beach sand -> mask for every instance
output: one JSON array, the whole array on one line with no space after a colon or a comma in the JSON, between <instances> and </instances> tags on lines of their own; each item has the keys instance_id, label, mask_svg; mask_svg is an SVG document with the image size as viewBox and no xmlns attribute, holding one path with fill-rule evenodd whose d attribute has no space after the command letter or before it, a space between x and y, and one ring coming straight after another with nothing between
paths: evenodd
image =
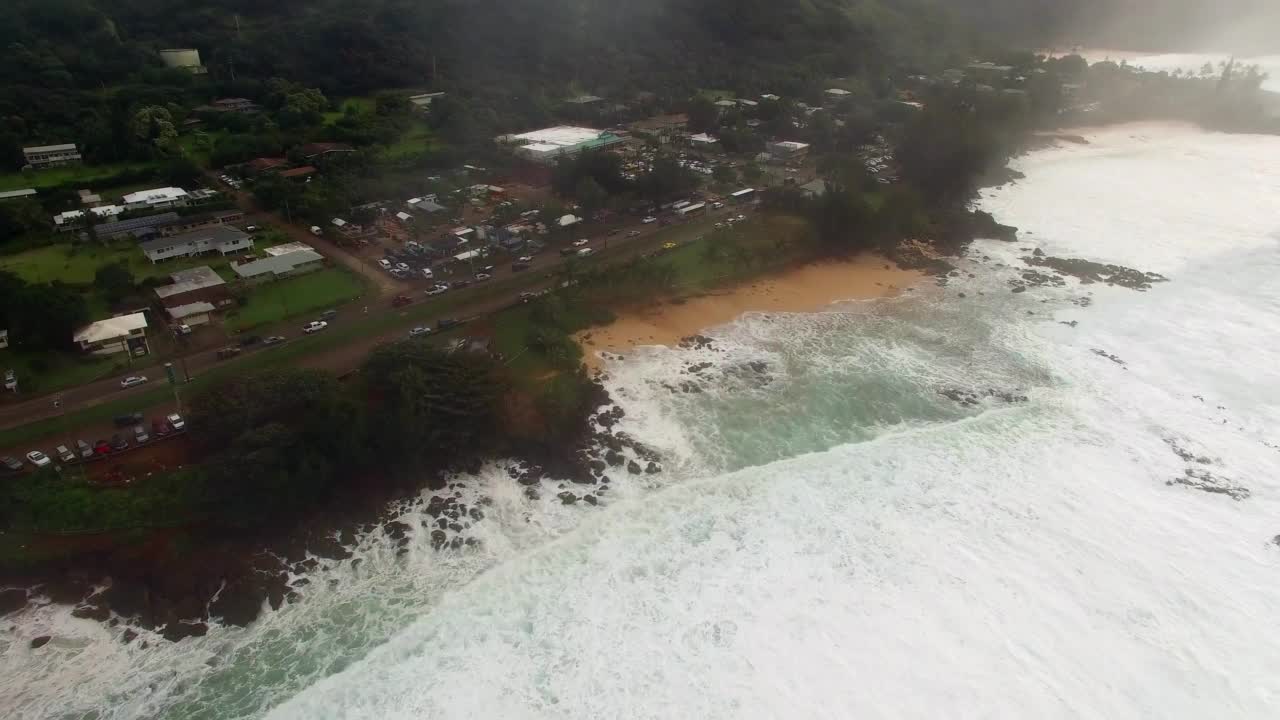
<instances>
[{"instance_id":1,"label":"beach sand","mask_svg":"<svg viewBox=\"0 0 1280 720\"><path fill-rule=\"evenodd\" d=\"M599 355L602 351L623 354L634 347L650 345L674 346L682 339L706 329L730 322L748 312L814 312L840 301L893 296L918 282L924 275L917 271L899 269L878 255L865 255L849 261L830 261L808 264L738 286L684 299L657 302L653 307L628 309L620 312L614 323L585 330L574 336L584 350L584 362L590 370L603 370L604 362Z\"/></svg>"}]
</instances>

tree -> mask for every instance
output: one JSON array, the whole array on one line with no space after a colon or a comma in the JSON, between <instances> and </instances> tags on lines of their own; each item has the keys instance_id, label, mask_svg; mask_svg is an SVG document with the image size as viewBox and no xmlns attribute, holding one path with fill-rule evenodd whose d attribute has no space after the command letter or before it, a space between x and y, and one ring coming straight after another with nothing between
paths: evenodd
<instances>
[{"instance_id":1,"label":"tree","mask_svg":"<svg viewBox=\"0 0 1280 720\"><path fill-rule=\"evenodd\" d=\"M689 130L696 133L713 131L717 128L719 120L719 108L708 97L700 96L691 101L688 110L689 119L688 124Z\"/></svg>"},{"instance_id":2,"label":"tree","mask_svg":"<svg viewBox=\"0 0 1280 720\"><path fill-rule=\"evenodd\" d=\"M581 207L583 215L587 218L593 217L595 212L603 208L608 201L608 194L593 177L584 177L579 182L574 191L574 195Z\"/></svg>"},{"instance_id":3,"label":"tree","mask_svg":"<svg viewBox=\"0 0 1280 720\"><path fill-rule=\"evenodd\" d=\"M726 164L719 164L713 170L712 176L715 181L722 184L729 184L736 181L737 174L734 169Z\"/></svg>"},{"instance_id":4,"label":"tree","mask_svg":"<svg viewBox=\"0 0 1280 720\"><path fill-rule=\"evenodd\" d=\"M44 284L29 284L9 272L0 272L0 316L13 339L24 348L39 351L71 348L73 332L89 322L89 312L86 302L80 293L60 283Z\"/></svg>"},{"instance_id":5,"label":"tree","mask_svg":"<svg viewBox=\"0 0 1280 720\"><path fill-rule=\"evenodd\" d=\"M28 198L19 198L0 203L0 244L4 244L29 233L47 232L50 228L48 216L39 203Z\"/></svg>"},{"instance_id":6,"label":"tree","mask_svg":"<svg viewBox=\"0 0 1280 720\"><path fill-rule=\"evenodd\" d=\"M95 272L94 287L113 306L133 294L136 289L136 279L123 261L102 266Z\"/></svg>"},{"instance_id":7,"label":"tree","mask_svg":"<svg viewBox=\"0 0 1280 720\"><path fill-rule=\"evenodd\" d=\"M140 141L148 145L163 149L167 149L176 139L178 134L170 111L164 107L153 105L141 109L134 114L131 125L134 136Z\"/></svg>"},{"instance_id":8,"label":"tree","mask_svg":"<svg viewBox=\"0 0 1280 720\"><path fill-rule=\"evenodd\" d=\"M328 106L328 102L323 93L314 88L300 88L288 92L284 97L283 103L278 114L280 126L284 128L293 128L314 125L319 123L325 110Z\"/></svg>"}]
</instances>

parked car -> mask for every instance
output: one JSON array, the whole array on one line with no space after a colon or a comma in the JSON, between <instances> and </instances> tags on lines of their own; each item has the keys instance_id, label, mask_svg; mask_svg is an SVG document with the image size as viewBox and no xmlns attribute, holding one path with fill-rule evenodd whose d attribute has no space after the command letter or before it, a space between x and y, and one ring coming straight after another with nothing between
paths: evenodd
<instances>
[{"instance_id":1,"label":"parked car","mask_svg":"<svg viewBox=\"0 0 1280 720\"><path fill-rule=\"evenodd\" d=\"M403 272L409 272L412 268L408 264L403 262L396 263L396 269L397 269Z\"/></svg>"},{"instance_id":2,"label":"parked car","mask_svg":"<svg viewBox=\"0 0 1280 720\"><path fill-rule=\"evenodd\" d=\"M100 456L108 455L113 451L110 443L105 440L100 440L95 443L93 451L95 455Z\"/></svg>"},{"instance_id":3,"label":"parked car","mask_svg":"<svg viewBox=\"0 0 1280 720\"><path fill-rule=\"evenodd\" d=\"M512 272L522 272L530 269L531 265L526 262L517 262L512 264L511 268Z\"/></svg>"},{"instance_id":4,"label":"parked car","mask_svg":"<svg viewBox=\"0 0 1280 720\"><path fill-rule=\"evenodd\" d=\"M5 470L13 472L18 472L22 470L23 466L22 462L10 456L0 457L0 465L2 465Z\"/></svg>"},{"instance_id":5,"label":"parked car","mask_svg":"<svg viewBox=\"0 0 1280 720\"><path fill-rule=\"evenodd\" d=\"M185 429L185 421L182 416L176 413L167 415L166 420L175 431L181 431Z\"/></svg>"},{"instance_id":6,"label":"parked car","mask_svg":"<svg viewBox=\"0 0 1280 720\"><path fill-rule=\"evenodd\" d=\"M484 282L488 281L492 279L492 275L485 273L479 273L475 275L475 282Z\"/></svg>"},{"instance_id":7,"label":"parked car","mask_svg":"<svg viewBox=\"0 0 1280 720\"><path fill-rule=\"evenodd\" d=\"M657 222L657 218L652 216L646 216L642 221L643 224L651 224Z\"/></svg>"},{"instance_id":8,"label":"parked car","mask_svg":"<svg viewBox=\"0 0 1280 720\"><path fill-rule=\"evenodd\" d=\"M565 247L560 250L560 256L570 256L574 255L576 251L574 247Z\"/></svg>"},{"instance_id":9,"label":"parked car","mask_svg":"<svg viewBox=\"0 0 1280 720\"><path fill-rule=\"evenodd\" d=\"M245 232L250 234L255 232L259 229L254 225L249 225L245 227Z\"/></svg>"},{"instance_id":10,"label":"parked car","mask_svg":"<svg viewBox=\"0 0 1280 720\"><path fill-rule=\"evenodd\" d=\"M121 434L116 434L112 436L109 444L111 451L117 452L129 449L129 444L128 442Z\"/></svg>"},{"instance_id":11,"label":"parked car","mask_svg":"<svg viewBox=\"0 0 1280 720\"><path fill-rule=\"evenodd\" d=\"M219 360L223 360L235 357L241 354L242 350L240 347L225 347L217 350L217 357Z\"/></svg>"},{"instance_id":12,"label":"parked car","mask_svg":"<svg viewBox=\"0 0 1280 720\"><path fill-rule=\"evenodd\" d=\"M303 332L306 334L313 334L325 330L329 325L323 321L314 321L303 327Z\"/></svg>"},{"instance_id":13,"label":"parked car","mask_svg":"<svg viewBox=\"0 0 1280 720\"><path fill-rule=\"evenodd\" d=\"M61 462L66 463L74 462L77 458L77 455L64 445L60 445L55 448L55 455Z\"/></svg>"},{"instance_id":14,"label":"parked car","mask_svg":"<svg viewBox=\"0 0 1280 720\"><path fill-rule=\"evenodd\" d=\"M423 268L420 272L425 279L430 280L434 279L434 272L429 268Z\"/></svg>"},{"instance_id":15,"label":"parked car","mask_svg":"<svg viewBox=\"0 0 1280 720\"><path fill-rule=\"evenodd\" d=\"M411 298L405 295L397 295L392 301L392 307L399 308L411 304L412 302Z\"/></svg>"},{"instance_id":16,"label":"parked car","mask_svg":"<svg viewBox=\"0 0 1280 720\"><path fill-rule=\"evenodd\" d=\"M330 309L320 314L319 319L322 321L330 321L336 318L339 313L335 310Z\"/></svg>"},{"instance_id":17,"label":"parked car","mask_svg":"<svg viewBox=\"0 0 1280 720\"><path fill-rule=\"evenodd\" d=\"M519 296L520 301L523 303L528 303L539 296L534 292L522 292Z\"/></svg>"},{"instance_id":18,"label":"parked car","mask_svg":"<svg viewBox=\"0 0 1280 720\"><path fill-rule=\"evenodd\" d=\"M521 257L517 258L517 262L526 263L530 263L530 264L534 262L534 257L526 255Z\"/></svg>"},{"instance_id":19,"label":"parked car","mask_svg":"<svg viewBox=\"0 0 1280 720\"><path fill-rule=\"evenodd\" d=\"M93 457L94 453L94 449L90 444L83 440L76 440L76 447L81 459L88 459Z\"/></svg>"},{"instance_id":20,"label":"parked car","mask_svg":"<svg viewBox=\"0 0 1280 720\"><path fill-rule=\"evenodd\" d=\"M163 437L172 433L173 429L169 422L162 418L155 418L152 423L152 434L157 437Z\"/></svg>"},{"instance_id":21,"label":"parked car","mask_svg":"<svg viewBox=\"0 0 1280 720\"><path fill-rule=\"evenodd\" d=\"M432 330L428 327L419 326L421 327L416 327L411 330L408 335L410 339L428 335Z\"/></svg>"},{"instance_id":22,"label":"parked car","mask_svg":"<svg viewBox=\"0 0 1280 720\"><path fill-rule=\"evenodd\" d=\"M140 413L135 413L124 415L114 417L114 425L117 427L129 427L137 424L143 421L143 415Z\"/></svg>"},{"instance_id":23,"label":"parked car","mask_svg":"<svg viewBox=\"0 0 1280 720\"><path fill-rule=\"evenodd\" d=\"M575 247L584 247L589 243L589 239L578 239L571 244Z\"/></svg>"},{"instance_id":24,"label":"parked car","mask_svg":"<svg viewBox=\"0 0 1280 720\"><path fill-rule=\"evenodd\" d=\"M186 324L181 324L177 326L176 333L183 336L190 335L195 331L190 326Z\"/></svg>"},{"instance_id":25,"label":"parked car","mask_svg":"<svg viewBox=\"0 0 1280 720\"><path fill-rule=\"evenodd\" d=\"M323 233L322 229L318 226L311 226L310 231L313 236L320 237Z\"/></svg>"},{"instance_id":26,"label":"parked car","mask_svg":"<svg viewBox=\"0 0 1280 720\"><path fill-rule=\"evenodd\" d=\"M714 202L712 205L712 209L720 209L724 208L724 203L722 202Z\"/></svg>"},{"instance_id":27,"label":"parked car","mask_svg":"<svg viewBox=\"0 0 1280 720\"><path fill-rule=\"evenodd\" d=\"M736 220L739 221L744 221L746 220L746 216L744 214L740 214L736 216Z\"/></svg>"},{"instance_id":28,"label":"parked car","mask_svg":"<svg viewBox=\"0 0 1280 720\"><path fill-rule=\"evenodd\" d=\"M239 339L239 345L242 347L249 347L261 342L261 337L254 335L249 335Z\"/></svg>"},{"instance_id":29,"label":"parked car","mask_svg":"<svg viewBox=\"0 0 1280 720\"><path fill-rule=\"evenodd\" d=\"M152 438L144 425L138 425L133 430L135 440L139 445L147 442Z\"/></svg>"},{"instance_id":30,"label":"parked car","mask_svg":"<svg viewBox=\"0 0 1280 720\"><path fill-rule=\"evenodd\" d=\"M27 461L38 468L46 467L52 464L52 460L42 452L37 450L27 452L26 457Z\"/></svg>"},{"instance_id":31,"label":"parked car","mask_svg":"<svg viewBox=\"0 0 1280 720\"><path fill-rule=\"evenodd\" d=\"M460 323L458 320L450 318L445 318L437 321L437 330L444 330L458 326Z\"/></svg>"},{"instance_id":32,"label":"parked car","mask_svg":"<svg viewBox=\"0 0 1280 720\"><path fill-rule=\"evenodd\" d=\"M462 289L467 287L473 284L471 280L464 279L460 279L453 283L453 289Z\"/></svg>"},{"instance_id":33,"label":"parked car","mask_svg":"<svg viewBox=\"0 0 1280 720\"><path fill-rule=\"evenodd\" d=\"M148 382L148 378L145 376L130 376L121 380L120 387L123 389L134 387Z\"/></svg>"},{"instance_id":34,"label":"parked car","mask_svg":"<svg viewBox=\"0 0 1280 720\"><path fill-rule=\"evenodd\" d=\"M264 345L269 346L282 343L286 341L286 338L282 336L270 336L263 341Z\"/></svg>"},{"instance_id":35,"label":"parked car","mask_svg":"<svg viewBox=\"0 0 1280 720\"><path fill-rule=\"evenodd\" d=\"M591 248L582 248L577 251L577 255L580 257L587 257L591 256L595 251Z\"/></svg>"},{"instance_id":36,"label":"parked car","mask_svg":"<svg viewBox=\"0 0 1280 720\"><path fill-rule=\"evenodd\" d=\"M448 291L449 286L445 284L438 284L427 290L425 294L428 296L433 296L442 294Z\"/></svg>"},{"instance_id":37,"label":"parked car","mask_svg":"<svg viewBox=\"0 0 1280 720\"><path fill-rule=\"evenodd\" d=\"M641 233L637 230L632 230L627 233L627 237L632 238L639 237Z\"/></svg>"},{"instance_id":38,"label":"parked car","mask_svg":"<svg viewBox=\"0 0 1280 720\"><path fill-rule=\"evenodd\" d=\"M393 267L391 263L387 258L382 258L378 260L379 266L385 270L389 270Z\"/></svg>"}]
</instances>

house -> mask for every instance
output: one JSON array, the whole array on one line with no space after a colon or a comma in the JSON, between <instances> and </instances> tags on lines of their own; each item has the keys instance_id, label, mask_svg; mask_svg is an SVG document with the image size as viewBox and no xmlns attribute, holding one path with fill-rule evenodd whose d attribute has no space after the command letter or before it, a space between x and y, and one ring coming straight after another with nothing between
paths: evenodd
<instances>
[{"instance_id":1,"label":"house","mask_svg":"<svg viewBox=\"0 0 1280 720\"><path fill-rule=\"evenodd\" d=\"M515 146L514 153L519 156L540 163L553 164L559 157L575 155L585 151L600 149L617 145L623 142L622 138L607 132L589 128L570 126L558 126L521 134L501 136L497 141Z\"/></svg>"},{"instance_id":2,"label":"house","mask_svg":"<svg viewBox=\"0 0 1280 720\"><path fill-rule=\"evenodd\" d=\"M299 167L278 172L278 177L289 179L295 179L306 178L319 171L316 167L309 165Z\"/></svg>"},{"instance_id":3,"label":"house","mask_svg":"<svg viewBox=\"0 0 1280 720\"><path fill-rule=\"evenodd\" d=\"M413 105L416 110L423 112L427 112L435 99L445 96L444 92L435 92L431 93L427 93L412 95L408 97L409 102Z\"/></svg>"},{"instance_id":4,"label":"house","mask_svg":"<svg viewBox=\"0 0 1280 720\"><path fill-rule=\"evenodd\" d=\"M163 216L154 216L159 218L168 216L172 218L165 221L155 223L154 226L163 237L169 237L202 229L244 221L244 212L237 210L229 210L203 213L185 216L179 216L175 213L167 213Z\"/></svg>"},{"instance_id":5,"label":"house","mask_svg":"<svg viewBox=\"0 0 1280 720\"><path fill-rule=\"evenodd\" d=\"M988 83L1005 79L1014 72L1014 67L1006 65L999 65L989 62L976 62L968 65L966 69L968 73L978 79Z\"/></svg>"},{"instance_id":6,"label":"house","mask_svg":"<svg viewBox=\"0 0 1280 720\"><path fill-rule=\"evenodd\" d=\"M739 99L736 101L738 105L745 107L753 108L758 106L760 102L744 99Z\"/></svg>"},{"instance_id":7,"label":"house","mask_svg":"<svg viewBox=\"0 0 1280 720\"><path fill-rule=\"evenodd\" d=\"M689 136L688 141L692 148L704 150L712 150L716 148L719 142L718 138L705 133Z\"/></svg>"},{"instance_id":8,"label":"house","mask_svg":"<svg viewBox=\"0 0 1280 720\"><path fill-rule=\"evenodd\" d=\"M207 265L178 272L171 274L171 284L154 288L160 303L174 320L183 321L190 325L207 323L209 319L207 314L217 309L224 308L234 304L234 300L224 280ZM196 318L193 323L189 318L199 313L191 306L199 304L208 305L204 318ZM175 317L172 310L182 307L184 314L179 317Z\"/></svg>"},{"instance_id":9,"label":"house","mask_svg":"<svg viewBox=\"0 0 1280 720\"><path fill-rule=\"evenodd\" d=\"M81 210L65 211L53 217L56 232L70 231L81 227L85 213ZM99 220L116 217L125 211L125 207L114 205L108 205L90 208L89 211Z\"/></svg>"},{"instance_id":10,"label":"house","mask_svg":"<svg viewBox=\"0 0 1280 720\"><path fill-rule=\"evenodd\" d=\"M73 341L85 352L96 355L107 355L125 352L135 356L148 354L149 350L145 332L148 325L145 313L140 312L91 323L81 328L73 336Z\"/></svg>"},{"instance_id":11,"label":"house","mask_svg":"<svg viewBox=\"0 0 1280 720\"><path fill-rule=\"evenodd\" d=\"M171 212L97 224L94 229L99 238L110 239L115 239L127 236L138 238L150 237L163 232L161 228L170 223L180 222L182 219L177 213Z\"/></svg>"},{"instance_id":12,"label":"house","mask_svg":"<svg viewBox=\"0 0 1280 720\"><path fill-rule=\"evenodd\" d=\"M764 94L760 96L762 100L776 102L782 100L781 96L774 94Z\"/></svg>"},{"instance_id":13,"label":"house","mask_svg":"<svg viewBox=\"0 0 1280 720\"><path fill-rule=\"evenodd\" d=\"M0 192L0 201L29 197L35 197L38 192L34 189L22 189L18 190Z\"/></svg>"},{"instance_id":14,"label":"house","mask_svg":"<svg viewBox=\"0 0 1280 720\"><path fill-rule=\"evenodd\" d=\"M244 281L250 283L268 282L302 274L320 269L324 260L323 256L312 249L308 248L244 263L232 264L232 270Z\"/></svg>"},{"instance_id":15,"label":"house","mask_svg":"<svg viewBox=\"0 0 1280 720\"><path fill-rule=\"evenodd\" d=\"M688 121L688 114L669 114L649 118L631 123L627 128L633 132L650 135L656 138L660 145L670 144L677 137L687 129Z\"/></svg>"},{"instance_id":16,"label":"house","mask_svg":"<svg viewBox=\"0 0 1280 720\"><path fill-rule=\"evenodd\" d=\"M233 227L225 225L214 226L165 238L149 241L139 244L145 255L154 263L177 257L188 257L217 252L224 256L253 249L254 242L252 237Z\"/></svg>"},{"instance_id":17,"label":"house","mask_svg":"<svg viewBox=\"0 0 1280 720\"><path fill-rule=\"evenodd\" d=\"M714 105L722 109L722 111L732 109L737 107L737 101L730 99L722 99L714 103Z\"/></svg>"},{"instance_id":18,"label":"house","mask_svg":"<svg viewBox=\"0 0 1280 720\"><path fill-rule=\"evenodd\" d=\"M291 242L263 249L263 252L269 256L279 256L305 250L315 250L312 246L302 242Z\"/></svg>"},{"instance_id":19,"label":"house","mask_svg":"<svg viewBox=\"0 0 1280 720\"><path fill-rule=\"evenodd\" d=\"M185 207L189 201L189 194L184 189L173 187L166 187L140 191L123 195L122 200L126 211L150 209L160 209L176 207Z\"/></svg>"},{"instance_id":20,"label":"house","mask_svg":"<svg viewBox=\"0 0 1280 720\"><path fill-rule=\"evenodd\" d=\"M402 224L411 224L413 220L413 216L408 213L402 211L395 214L396 219Z\"/></svg>"},{"instance_id":21,"label":"house","mask_svg":"<svg viewBox=\"0 0 1280 720\"><path fill-rule=\"evenodd\" d=\"M429 196L425 197L409 199L406 203L412 210L428 214L432 214L445 211L446 208L436 202L435 196Z\"/></svg>"},{"instance_id":22,"label":"house","mask_svg":"<svg viewBox=\"0 0 1280 720\"><path fill-rule=\"evenodd\" d=\"M209 324L212 320L212 315L218 308L208 302L198 301L193 303L164 309L172 324L191 327Z\"/></svg>"},{"instance_id":23,"label":"house","mask_svg":"<svg viewBox=\"0 0 1280 720\"><path fill-rule=\"evenodd\" d=\"M245 98L224 98L213 101L212 106L213 110L220 112L229 112L250 113L257 112L260 108L252 101Z\"/></svg>"},{"instance_id":24,"label":"house","mask_svg":"<svg viewBox=\"0 0 1280 720\"><path fill-rule=\"evenodd\" d=\"M207 74L208 70L202 63L198 49L189 48L159 49L160 58L165 67L181 69L196 75Z\"/></svg>"},{"instance_id":25,"label":"house","mask_svg":"<svg viewBox=\"0 0 1280 720\"><path fill-rule=\"evenodd\" d=\"M334 228L338 231L342 238L352 241L364 241L373 237L377 232L375 227L367 227L346 221L340 218L334 218L331 222Z\"/></svg>"},{"instance_id":26,"label":"house","mask_svg":"<svg viewBox=\"0 0 1280 720\"><path fill-rule=\"evenodd\" d=\"M805 159L809 153L810 145L805 143L790 141L774 142L769 145L769 151L772 159L781 162L799 161Z\"/></svg>"},{"instance_id":27,"label":"house","mask_svg":"<svg viewBox=\"0 0 1280 720\"><path fill-rule=\"evenodd\" d=\"M98 194L94 193L89 189L79 189L77 193L81 205L93 207L102 204L102 197Z\"/></svg>"},{"instance_id":28,"label":"house","mask_svg":"<svg viewBox=\"0 0 1280 720\"><path fill-rule=\"evenodd\" d=\"M310 143L297 147L298 153L311 164L325 162L335 157L356 152L353 147L344 143Z\"/></svg>"},{"instance_id":29,"label":"house","mask_svg":"<svg viewBox=\"0 0 1280 720\"><path fill-rule=\"evenodd\" d=\"M250 161L243 166L244 171L253 175L262 175L274 173L281 171L289 166L289 161L284 158L259 157Z\"/></svg>"},{"instance_id":30,"label":"house","mask_svg":"<svg viewBox=\"0 0 1280 720\"><path fill-rule=\"evenodd\" d=\"M23 148L24 156L28 165L37 169L77 164L81 162L82 158L75 144L57 144L59 145L38 146Z\"/></svg>"}]
</instances>

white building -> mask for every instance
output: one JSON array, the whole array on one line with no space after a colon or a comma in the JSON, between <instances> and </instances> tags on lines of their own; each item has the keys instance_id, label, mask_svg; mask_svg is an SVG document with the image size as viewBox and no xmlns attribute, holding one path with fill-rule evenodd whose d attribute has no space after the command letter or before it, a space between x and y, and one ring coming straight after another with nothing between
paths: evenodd
<instances>
[{"instance_id":1,"label":"white building","mask_svg":"<svg viewBox=\"0 0 1280 720\"><path fill-rule=\"evenodd\" d=\"M784 161L799 160L807 156L810 148L810 144L792 141L773 142L769 147L770 154L774 160Z\"/></svg>"},{"instance_id":2,"label":"white building","mask_svg":"<svg viewBox=\"0 0 1280 720\"><path fill-rule=\"evenodd\" d=\"M408 100L417 110L425 112L428 111L433 101L438 98L445 96L444 92L434 92L409 96Z\"/></svg>"},{"instance_id":3,"label":"white building","mask_svg":"<svg viewBox=\"0 0 1280 720\"><path fill-rule=\"evenodd\" d=\"M172 187L166 187L140 191L124 195L122 201L126 210L157 209L186 206L191 198L188 192L180 188Z\"/></svg>"},{"instance_id":4,"label":"white building","mask_svg":"<svg viewBox=\"0 0 1280 720\"><path fill-rule=\"evenodd\" d=\"M148 324L144 313L135 313L92 323L82 328L73 335L73 341L79 345L82 351L97 355L107 355L125 352L135 355L145 355L149 352L145 332Z\"/></svg>"},{"instance_id":5,"label":"white building","mask_svg":"<svg viewBox=\"0 0 1280 720\"><path fill-rule=\"evenodd\" d=\"M27 163L34 168L46 168L80 163L82 158L75 144L61 144L46 146L38 146L23 148L23 152Z\"/></svg>"},{"instance_id":6,"label":"white building","mask_svg":"<svg viewBox=\"0 0 1280 720\"><path fill-rule=\"evenodd\" d=\"M241 279L250 282L262 282L279 279L320 269L323 265L323 256L309 248L240 264L233 264L232 269Z\"/></svg>"},{"instance_id":7,"label":"white building","mask_svg":"<svg viewBox=\"0 0 1280 720\"><path fill-rule=\"evenodd\" d=\"M224 256L252 249L254 244L252 237L236 228L224 225L218 225L182 234L141 243L140 247L148 258L154 263L177 257L189 257L213 252L217 252Z\"/></svg>"},{"instance_id":8,"label":"white building","mask_svg":"<svg viewBox=\"0 0 1280 720\"><path fill-rule=\"evenodd\" d=\"M559 126L520 134L503 136L498 141L516 145L515 154L537 162L550 163L563 156L573 155L584 151L609 147L621 143L622 139L605 131L589 128L570 126Z\"/></svg>"},{"instance_id":9,"label":"white building","mask_svg":"<svg viewBox=\"0 0 1280 720\"><path fill-rule=\"evenodd\" d=\"M84 210L73 210L64 212L54 216L54 224L57 231L71 230L79 227L84 216ZM116 217L124 212L126 208L116 205L107 205L88 209L101 221Z\"/></svg>"},{"instance_id":10,"label":"white building","mask_svg":"<svg viewBox=\"0 0 1280 720\"><path fill-rule=\"evenodd\" d=\"M850 91L838 88L826 89L825 94L832 99L840 99L848 96L852 94Z\"/></svg>"}]
</instances>

